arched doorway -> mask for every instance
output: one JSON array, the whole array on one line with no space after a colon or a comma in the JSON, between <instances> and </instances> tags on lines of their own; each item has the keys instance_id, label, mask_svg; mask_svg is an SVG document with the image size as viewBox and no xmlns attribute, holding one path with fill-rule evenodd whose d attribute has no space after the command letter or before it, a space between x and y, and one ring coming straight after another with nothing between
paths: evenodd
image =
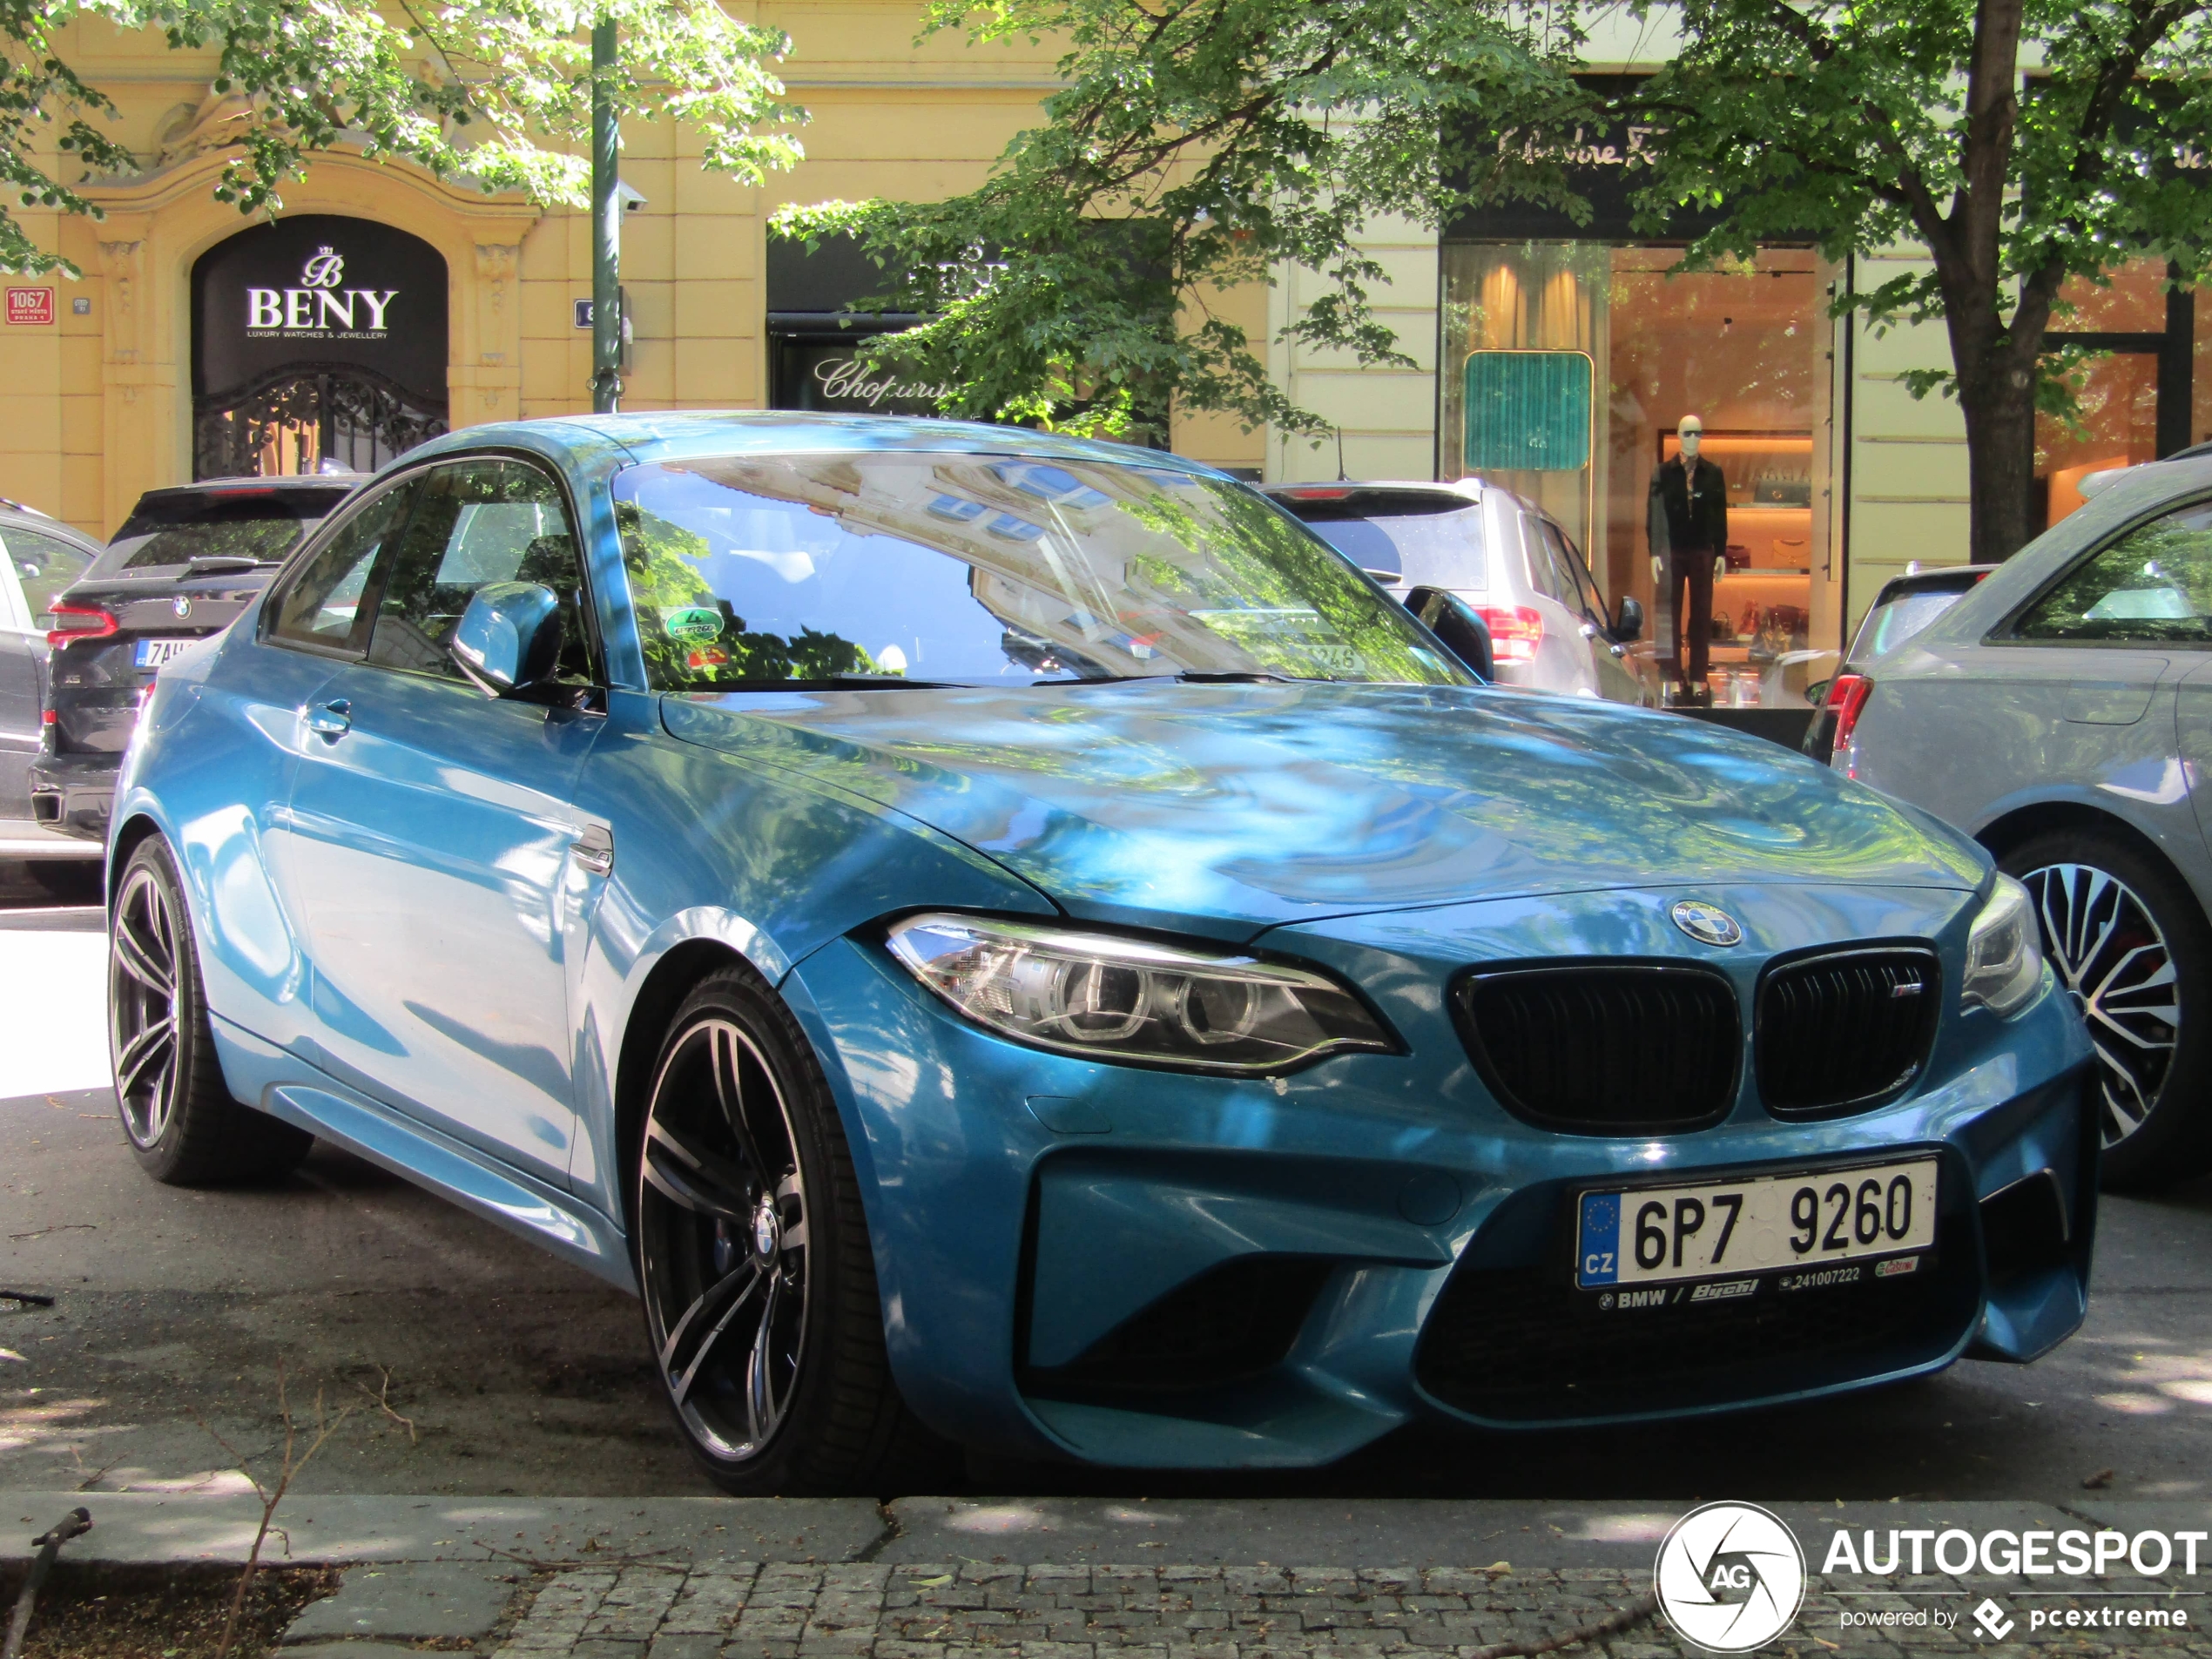
<instances>
[{"instance_id":1,"label":"arched doorway","mask_svg":"<svg viewBox=\"0 0 2212 1659\"><path fill-rule=\"evenodd\" d=\"M193 477L318 471L328 467L368 470L448 428L448 287L446 260L427 240L373 221L330 214L301 214L246 229L209 249L192 266Z\"/></svg>"}]
</instances>

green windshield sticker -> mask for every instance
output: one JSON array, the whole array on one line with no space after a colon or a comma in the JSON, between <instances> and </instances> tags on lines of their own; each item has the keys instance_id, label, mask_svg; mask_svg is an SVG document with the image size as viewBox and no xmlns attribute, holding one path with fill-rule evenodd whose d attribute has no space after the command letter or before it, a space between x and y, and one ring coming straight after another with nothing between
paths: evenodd
<instances>
[{"instance_id":1,"label":"green windshield sticker","mask_svg":"<svg viewBox=\"0 0 2212 1659\"><path fill-rule=\"evenodd\" d=\"M686 641L702 641L714 639L721 634L724 627L723 618L716 609L705 607L688 607L671 611L663 618L663 631L671 638Z\"/></svg>"}]
</instances>

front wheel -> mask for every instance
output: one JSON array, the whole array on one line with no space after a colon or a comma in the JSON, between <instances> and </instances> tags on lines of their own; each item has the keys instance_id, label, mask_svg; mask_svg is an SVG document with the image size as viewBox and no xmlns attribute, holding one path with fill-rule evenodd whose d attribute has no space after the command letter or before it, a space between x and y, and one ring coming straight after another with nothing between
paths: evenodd
<instances>
[{"instance_id":1,"label":"front wheel","mask_svg":"<svg viewBox=\"0 0 2212 1659\"><path fill-rule=\"evenodd\" d=\"M715 1484L739 1496L874 1492L944 1448L907 1413L889 1371L871 1250L858 1184L833 1102L803 1034L780 1001L751 974L732 967L709 976L679 1007L663 1044L638 1130L631 1211L633 1251L647 1327L664 1395L696 1462Z\"/></svg>"},{"instance_id":2,"label":"front wheel","mask_svg":"<svg viewBox=\"0 0 2212 1659\"><path fill-rule=\"evenodd\" d=\"M2212 927L2187 887L2162 863L2118 837L2069 829L2040 834L2002 857L2000 867L2022 881L2034 903L2047 959L2083 1015L2097 1056L2104 1186L2114 1190L2145 1190L2168 1185L2212 1169L2212 1108L2204 1098L2212 1077Z\"/></svg>"},{"instance_id":3,"label":"front wheel","mask_svg":"<svg viewBox=\"0 0 2212 1659\"><path fill-rule=\"evenodd\" d=\"M266 1179L294 1169L313 1146L312 1135L239 1103L228 1093L215 1051L184 888L165 842L152 836L135 847L118 880L110 920L108 988L111 1055L121 1123L141 1168L166 1185L200 1186Z\"/></svg>"}]
</instances>

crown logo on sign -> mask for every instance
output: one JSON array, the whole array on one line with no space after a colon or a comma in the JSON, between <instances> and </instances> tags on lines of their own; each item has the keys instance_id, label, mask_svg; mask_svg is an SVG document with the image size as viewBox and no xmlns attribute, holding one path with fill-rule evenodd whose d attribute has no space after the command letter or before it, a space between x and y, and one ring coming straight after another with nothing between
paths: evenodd
<instances>
[{"instance_id":1,"label":"crown logo on sign","mask_svg":"<svg viewBox=\"0 0 2212 1659\"><path fill-rule=\"evenodd\" d=\"M337 287L342 279L344 259L332 247L326 245L307 261L302 271L301 283L304 287L327 289Z\"/></svg>"}]
</instances>

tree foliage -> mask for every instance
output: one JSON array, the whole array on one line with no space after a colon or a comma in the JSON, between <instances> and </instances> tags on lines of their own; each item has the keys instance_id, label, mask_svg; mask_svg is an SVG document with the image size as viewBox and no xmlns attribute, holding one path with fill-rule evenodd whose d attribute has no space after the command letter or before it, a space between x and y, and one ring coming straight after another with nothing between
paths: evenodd
<instances>
[{"instance_id":1,"label":"tree foliage","mask_svg":"<svg viewBox=\"0 0 2212 1659\"><path fill-rule=\"evenodd\" d=\"M1289 261L1324 273L1330 290L1288 327L1291 339L1382 365L1408 361L1372 307L1384 270L1356 245L1361 229L1389 213L1434 225L1456 202L1506 190L1564 201L1565 176L1552 161L1489 150L1470 174L1460 133L1480 111L1512 108L1522 120L1568 114L1588 102L1568 78L1579 37L1565 12L1546 20L1485 0L935 0L927 30L966 29L975 44L1055 37L1067 45L1043 124L1019 134L985 185L953 200L834 202L785 209L774 228L811 244L840 233L855 237L885 272L877 308L927 314L925 326L866 347L874 363L957 385L945 412L1129 436L1157 432L1169 401L1312 433L1326 429L1268 378L1262 341L1220 311L1219 293Z\"/></svg>"},{"instance_id":2,"label":"tree foliage","mask_svg":"<svg viewBox=\"0 0 2212 1659\"><path fill-rule=\"evenodd\" d=\"M1667 132L1643 200L1650 223L1684 200L1720 210L1722 219L1693 252L1748 253L1761 239L1815 239L1831 257L1918 243L1932 260L1845 299L1877 321L1941 320L1949 334L1952 367L1913 377L1916 395L1939 388L1960 400L1969 436L1976 557L2004 558L2026 540L2033 418L2037 404L2063 408L2065 363L2045 361L2046 333L2064 324L2063 287L2070 276L2101 280L2112 266L2146 255L2175 261L2191 278L2212 265L2212 172L2203 171L2212 132L2212 43L2207 0L1680 0L1682 52L1635 94L1636 111Z\"/></svg>"},{"instance_id":3,"label":"tree foliage","mask_svg":"<svg viewBox=\"0 0 2212 1659\"><path fill-rule=\"evenodd\" d=\"M865 347L871 359L959 385L947 412L1135 433L1172 401L1310 433L1327 429L1266 374L1259 341L1218 314L1217 290L1296 264L1325 274L1325 298L1287 324L1288 339L1379 365L1406 361L1373 308L1382 273L1358 237L1386 213L1439 230L1467 208L1515 199L1585 214L1561 152L1576 125L1616 122L1663 129L1656 165L1632 170L1646 233L1663 236L1688 206L1717 221L1694 247L1692 266L1772 240L1817 241L1831 258L1919 242L1934 262L1842 299L1880 322L1941 319L1949 331L1953 368L1913 382L1959 398L1969 430L1977 556L2004 556L2024 539L2034 407L2065 401L2043 347L2067 280L2148 254L2202 273L2212 242L2212 64L2204 0L1635 0L1655 39L1678 32L1680 56L1610 103L1575 78L1585 36L1578 0L937 0L930 28L966 27L977 43L1053 34L1069 43L1044 124L1019 135L984 186L947 202L836 202L786 210L776 229L807 239L854 234L885 269L881 308L928 314L927 327Z\"/></svg>"},{"instance_id":4,"label":"tree foliage","mask_svg":"<svg viewBox=\"0 0 2212 1659\"><path fill-rule=\"evenodd\" d=\"M155 163L118 137L118 106L93 78L66 60L60 44L76 25L105 24L124 32L158 31L171 50L215 54L214 93L233 101L216 138L226 157L214 193L247 213L280 206L280 187L317 152L344 148L374 159L404 159L492 191L521 190L543 203L583 206L588 192L588 159L570 147L589 132L593 86L590 27L602 17L617 24L622 51L610 83L619 107L633 116L678 119L705 135L705 164L752 183L799 158L799 145L784 128L805 118L785 100L772 65L790 45L781 30L735 21L713 0L402 0L388 7L357 0L0 0L0 268L32 273L73 266L35 244L14 214L17 206L95 213L84 185L131 179Z\"/></svg>"}]
</instances>

